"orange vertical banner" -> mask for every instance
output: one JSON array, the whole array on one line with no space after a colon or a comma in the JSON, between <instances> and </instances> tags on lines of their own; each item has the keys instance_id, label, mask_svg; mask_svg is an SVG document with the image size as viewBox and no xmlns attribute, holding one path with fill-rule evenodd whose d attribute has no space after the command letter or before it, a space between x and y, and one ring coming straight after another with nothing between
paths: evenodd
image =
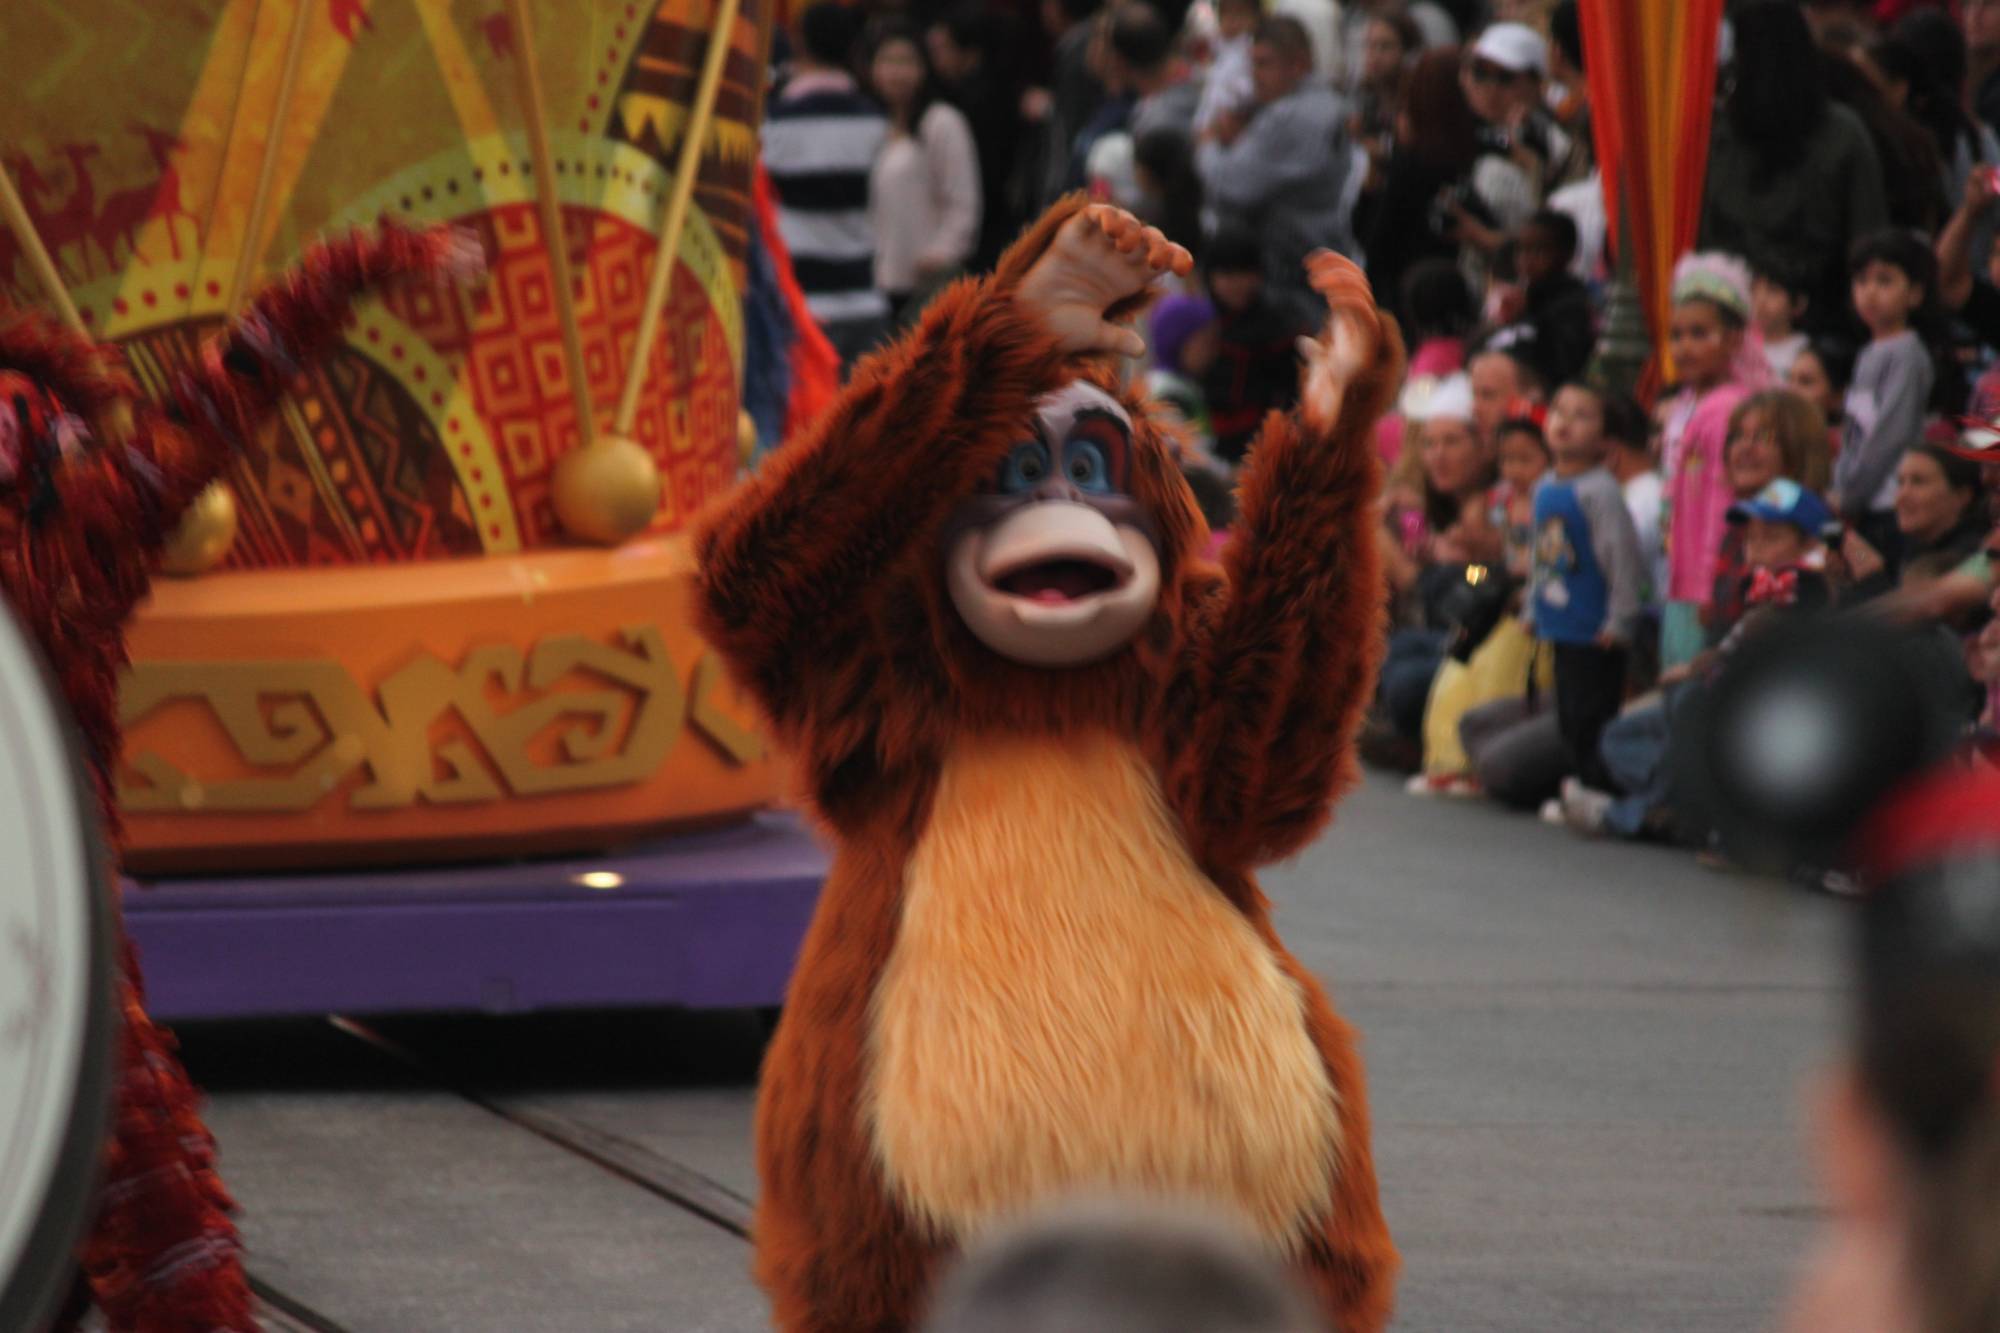
<instances>
[{"instance_id":1,"label":"orange vertical banner","mask_svg":"<svg viewBox=\"0 0 2000 1333\"><path fill-rule=\"evenodd\" d=\"M1722 0L1582 0L1580 11L1592 105L1592 117L1611 236L1619 244L1621 213L1632 262L1648 326L1656 345L1663 344L1669 314L1671 274L1677 258L1696 244L1707 164Z\"/></svg>"},{"instance_id":2,"label":"orange vertical banner","mask_svg":"<svg viewBox=\"0 0 2000 1333\"><path fill-rule=\"evenodd\" d=\"M1674 229L1678 254L1694 247L1697 241L1705 183L1712 118L1723 0L1683 0L1683 48L1680 62L1682 103L1675 121L1679 127L1677 160L1673 184L1675 204Z\"/></svg>"}]
</instances>

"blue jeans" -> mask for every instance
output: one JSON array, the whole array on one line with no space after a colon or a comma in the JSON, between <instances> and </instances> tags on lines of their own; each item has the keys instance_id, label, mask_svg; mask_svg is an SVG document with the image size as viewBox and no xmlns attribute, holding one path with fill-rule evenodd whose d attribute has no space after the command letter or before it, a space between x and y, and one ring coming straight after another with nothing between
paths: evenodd
<instances>
[{"instance_id":1,"label":"blue jeans","mask_svg":"<svg viewBox=\"0 0 2000 1333\"><path fill-rule=\"evenodd\" d=\"M1605 828L1623 836L1636 838L1644 831L1648 815L1669 805L1671 774L1669 759L1671 730L1674 716L1683 709L1690 690L1686 686L1669 689L1660 701L1629 711L1607 725L1600 738L1597 753L1619 794L1605 812Z\"/></svg>"},{"instance_id":2,"label":"blue jeans","mask_svg":"<svg viewBox=\"0 0 2000 1333\"><path fill-rule=\"evenodd\" d=\"M1390 637L1387 654L1379 676L1378 698L1386 715L1399 734L1411 739L1421 739L1425 710L1433 681L1444 659L1449 638L1445 631L1417 628L1397 630Z\"/></svg>"}]
</instances>

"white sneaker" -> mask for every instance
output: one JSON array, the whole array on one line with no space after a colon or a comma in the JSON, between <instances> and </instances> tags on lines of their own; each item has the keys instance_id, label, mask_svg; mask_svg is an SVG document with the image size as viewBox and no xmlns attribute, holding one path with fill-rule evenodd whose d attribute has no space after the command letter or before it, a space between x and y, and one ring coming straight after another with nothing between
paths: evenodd
<instances>
[{"instance_id":1,"label":"white sneaker","mask_svg":"<svg viewBox=\"0 0 2000 1333\"><path fill-rule=\"evenodd\" d=\"M1562 800L1558 797L1552 797L1545 801L1539 810L1539 818L1543 823L1562 828L1567 823Z\"/></svg>"},{"instance_id":2,"label":"white sneaker","mask_svg":"<svg viewBox=\"0 0 2000 1333\"><path fill-rule=\"evenodd\" d=\"M1587 787L1578 778L1570 777L1563 780L1561 802L1565 822L1571 829L1586 835L1594 836L1603 833L1606 811L1614 799L1611 795Z\"/></svg>"},{"instance_id":3,"label":"white sneaker","mask_svg":"<svg viewBox=\"0 0 2000 1333\"><path fill-rule=\"evenodd\" d=\"M1411 776L1405 783L1404 790L1407 795L1423 798L1432 797L1438 793L1432 782L1431 777L1428 773L1419 772Z\"/></svg>"}]
</instances>

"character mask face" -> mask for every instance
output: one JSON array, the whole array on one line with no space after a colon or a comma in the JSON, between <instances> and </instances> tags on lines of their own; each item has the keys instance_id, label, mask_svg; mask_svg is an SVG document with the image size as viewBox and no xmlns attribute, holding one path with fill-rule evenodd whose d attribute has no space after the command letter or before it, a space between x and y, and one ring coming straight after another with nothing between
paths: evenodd
<instances>
[{"instance_id":1,"label":"character mask face","mask_svg":"<svg viewBox=\"0 0 2000 1333\"><path fill-rule=\"evenodd\" d=\"M968 628L990 649L1014 661L1040 667L1074 667L1109 657L1127 644L1147 621L1160 595L1160 569L1155 522L1127 489L1134 428L1126 411L1109 393L1079 380L1048 395L1037 405L1032 434L1012 449L990 489L965 502L949 527L946 542L947 583L954 605Z\"/></svg>"}]
</instances>

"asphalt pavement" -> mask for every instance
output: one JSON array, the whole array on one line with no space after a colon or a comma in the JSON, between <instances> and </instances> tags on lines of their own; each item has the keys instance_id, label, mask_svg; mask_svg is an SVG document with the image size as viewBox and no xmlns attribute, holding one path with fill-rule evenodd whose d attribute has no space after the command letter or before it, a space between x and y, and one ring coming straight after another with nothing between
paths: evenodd
<instances>
[{"instance_id":1,"label":"asphalt pavement","mask_svg":"<svg viewBox=\"0 0 2000 1333\"><path fill-rule=\"evenodd\" d=\"M1787 886L1703 871L1684 852L1581 840L1480 803L1418 801L1377 775L1344 803L1336 826L1300 859L1265 876L1285 937L1364 1033L1384 1204L1406 1259L1396 1327L1411 1330L1740 1332L1767 1326L1819 1218L1802 1148L1802 1088L1837 1040L1843 905ZM226 1178L240 1200L253 1271L277 1325L339 1333L748 1332L768 1327L742 1234L756 1186L748 1138L762 1016L649 1012L187 1025L181 1033L191 1067L208 1090Z\"/></svg>"}]
</instances>

